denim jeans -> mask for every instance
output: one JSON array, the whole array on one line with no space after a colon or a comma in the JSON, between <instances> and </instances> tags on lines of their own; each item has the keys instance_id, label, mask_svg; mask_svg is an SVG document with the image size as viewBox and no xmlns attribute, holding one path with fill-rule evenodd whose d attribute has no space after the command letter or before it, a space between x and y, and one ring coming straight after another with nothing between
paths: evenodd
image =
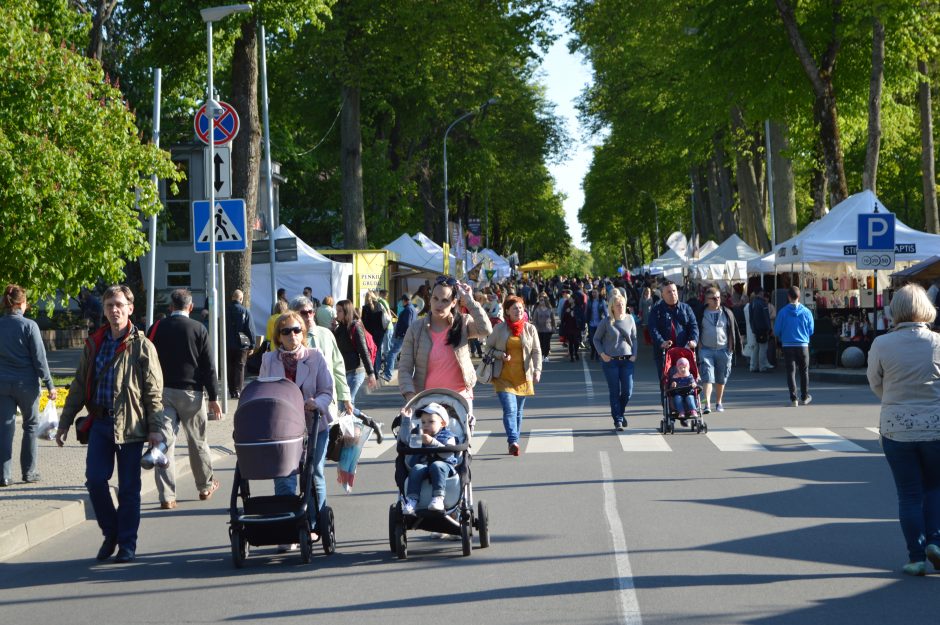
<instances>
[{"instance_id":1,"label":"denim jeans","mask_svg":"<svg viewBox=\"0 0 940 625\"><path fill-rule=\"evenodd\" d=\"M498 392L497 396L502 407L503 413L503 422L507 437L508 444L517 443L520 436L524 405L527 397L505 392Z\"/></svg>"},{"instance_id":2,"label":"denim jeans","mask_svg":"<svg viewBox=\"0 0 940 625\"><path fill-rule=\"evenodd\" d=\"M409 474L408 487L406 495L413 498L418 499L420 495L421 485L426 478L430 480L432 491L432 496L445 496L445 491L446 479L450 474L452 470L452 466L446 462L438 460L433 462L429 465L423 464L417 464L412 467Z\"/></svg>"},{"instance_id":3,"label":"denim jeans","mask_svg":"<svg viewBox=\"0 0 940 625\"><path fill-rule=\"evenodd\" d=\"M329 436L329 429L318 433L317 442L311 460L314 464L313 478L317 496L317 506L315 510L312 506L308 512L312 527L316 527L319 511L326 504L327 498L325 479L325 469L326 453ZM283 496L297 495L297 474L289 476L274 478L274 495Z\"/></svg>"},{"instance_id":4,"label":"denim jeans","mask_svg":"<svg viewBox=\"0 0 940 625\"><path fill-rule=\"evenodd\" d=\"M379 352L382 363L386 362L390 351L394 330L394 323L386 330L383 336L383 341L379 346ZM376 367L376 371L380 370Z\"/></svg>"},{"instance_id":5,"label":"denim jeans","mask_svg":"<svg viewBox=\"0 0 940 625\"><path fill-rule=\"evenodd\" d=\"M361 368L356 370L346 372L346 378L350 393L350 402L354 403L358 391L364 382L366 377L365 371Z\"/></svg>"},{"instance_id":6,"label":"denim jeans","mask_svg":"<svg viewBox=\"0 0 940 625\"><path fill-rule=\"evenodd\" d=\"M2 479L10 483L13 479L12 449L15 432L17 405L22 413L23 435L20 452L21 478L38 477L37 463L38 449L37 431L39 415L39 403L40 389L37 380L28 381L0 381L0 444L0 463L2 463Z\"/></svg>"},{"instance_id":7,"label":"denim jeans","mask_svg":"<svg viewBox=\"0 0 940 625\"><path fill-rule=\"evenodd\" d=\"M602 367L608 386L611 415L615 425L622 425L626 408L632 396L633 386L634 362L628 359L623 360L612 360L608 362L602 362Z\"/></svg>"},{"instance_id":8,"label":"denim jeans","mask_svg":"<svg viewBox=\"0 0 940 625\"><path fill-rule=\"evenodd\" d=\"M382 375L387 378L391 377L393 371L397 365L397 358L403 346L403 338L392 337L388 353L384 359Z\"/></svg>"},{"instance_id":9,"label":"denim jeans","mask_svg":"<svg viewBox=\"0 0 940 625\"><path fill-rule=\"evenodd\" d=\"M809 350L807 346L800 347L782 347L785 360L789 393L791 401L797 401L796 388L797 383L796 379L797 369L799 372L799 380L800 400L808 398L808 392L809 376L808 372L809 358Z\"/></svg>"},{"instance_id":10,"label":"denim jeans","mask_svg":"<svg viewBox=\"0 0 940 625\"><path fill-rule=\"evenodd\" d=\"M119 545L135 552L140 521L141 485L141 467L140 463L144 442L115 444L114 437L114 422L103 419L94 419L89 435L86 459L86 485L98 524L105 538L116 539ZM115 459L117 460L118 482L118 508L114 506L108 482L114 473Z\"/></svg>"},{"instance_id":11,"label":"denim jeans","mask_svg":"<svg viewBox=\"0 0 940 625\"><path fill-rule=\"evenodd\" d=\"M940 440L925 442L900 442L882 437L881 441L886 459L891 469L898 494L899 519L911 562L919 562L925 560L925 548L928 543L940 546Z\"/></svg>"},{"instance_id":12,"label":"denim jeans","mask_svg":"<svg viewBox=\"0 0 940 625\"><path fill-rule=\"evenodd\" d=\"M674 409L681 415L684 414L688 415L696 409L695 395L691 393L687 395L676 395L672 397Z\"/></svg>"},{"instance_id":13,"label":"denim jeans","mask_svg":"<svg viewBox=\"0 0 940 625\"><path fill-rule=\"evenodd\" d=\"M594 360L598 358L599 356L593 341L597 328L597 326L588 326L588 342L590 349L591 359Z\"/></svg>"}]
</instances>

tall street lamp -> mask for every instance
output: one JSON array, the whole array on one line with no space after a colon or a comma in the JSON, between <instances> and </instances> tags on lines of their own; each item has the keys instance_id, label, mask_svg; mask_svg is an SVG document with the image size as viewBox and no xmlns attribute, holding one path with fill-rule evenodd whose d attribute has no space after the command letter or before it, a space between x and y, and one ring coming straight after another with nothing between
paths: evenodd
<instances>
[{"instance_id":1,"label":"tall street lamp","mask_svg":"<svg viewBox=\"0 0 940 625\"><path fill-rule=\"evenodd\" d=\"M450 243L449 234L449 217L448 194L447 146L447 138L450 131L460 122L468 118L483 112L489 106L498 102L497 98L491 98L477 109L472 110L459 117L450 124L444 133L443 144L443 163L444 185L444 194L445 242L449 250Z\"/></svg>"},{"instance_id":2,"label":"tall street lamp","mask_svg":"<svg viewBox=\"0 0 940 625\"><path fill-rule=\"evenodd\" d=\"M208 76L206 115L209 123L208 134L209 191L210 223L214 224L215 191L213 162L215 157L214 142L215 117L221 110L214 98L213 67L213 23L235 13L252 11L249 4L238 4L201 9L200 14L207 27ZM211 355L213 366L216 366L219 348L218 327L218 318L219 310L217 289L216 240L215 228L213 226L210 237L210 291L209 295Z\"/></svg>"}]
</instances>

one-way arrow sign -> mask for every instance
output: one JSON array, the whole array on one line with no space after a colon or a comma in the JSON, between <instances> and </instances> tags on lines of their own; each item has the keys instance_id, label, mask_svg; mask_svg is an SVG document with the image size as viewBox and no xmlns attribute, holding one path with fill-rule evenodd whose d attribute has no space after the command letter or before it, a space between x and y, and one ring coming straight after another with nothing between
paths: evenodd
<instances>
[{"instance_id":1,"label":"one-way arrow sign","mask_svg":"<svg viewBox=\"0 0 940 625\"><path fill-rule=\"evenodd\" d=\"M212 164L208 163L208 148L205 149L205 157L206 167L205 171L206 187L206 197L209 197L209 190L210 170L213 174L215 194L215 198L227 198L231 197L231 151L229 146L216 146Z\"/></svg>"}]
</instances>

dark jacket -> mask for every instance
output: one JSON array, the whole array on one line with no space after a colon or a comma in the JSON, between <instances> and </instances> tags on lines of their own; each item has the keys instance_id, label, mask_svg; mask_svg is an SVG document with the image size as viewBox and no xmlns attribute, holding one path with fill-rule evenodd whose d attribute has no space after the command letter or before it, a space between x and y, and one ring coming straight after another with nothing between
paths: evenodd
<instances>
[{"instance_id":1,"label":"dark jacket","mask_svg":"<svg viewBox=\"0 0 940 625\"><path fill-rule=\"evenodd\" d=\"M385 329L382 323L384 309L380 303L376 302L373 308L365 304L361 310L361 321L365 328L373 337L378 345L380 342L380 338L384 335Z\"/></svg>"},{"instance_id":2,"label":"dark jacket","mask_svg":"<svg viewBox=\"0 0 940 625\"><path fill-rule=\"evenodd\" d=\"M656 348L662 343L671 340L675 346L684 346L690 341L698 341L699 335L698 325L693 311L687 304L679 302L674 306L668 306L664 300L661 300L651 308L648 328Z\"/></svg>"},{"instance_id":3,"label":"dark jacket","mask_svg":"<svg viewBox=\"0 0 940 625\"><path fill-rule=\"evenodd\" d=\"M400 339L404 338L410 326L414 320L417 314L415 307L410 303L402 309L398 316L398 320L394 329L394 337Z\"/></svg>"},{"instance_id":4,"label":"dark jacket","mask_svg":"<svg viewBox=\"0 0 940 625\"><path fill-rule=\"evenodd\" d=\"M252 321L250 313L244 306L233 301L228 304L226 312L226 347L230 350L241 350L241 345L239 337L239 333L243 333L249 337L252 346L255 346L255 335L252 325Z\"/></svg>"},{"instance_id":5,"label":"dark jacket","mask_svg":"<svg viewBox=\"0 0 940 625\"><path fill-rule=\"evenodd\" d=\"M755 336L765 335L772 331L769 310L767 302L763 297L755 297L750 302L749 313L751 329Z\"/></svg>"},{"instance_id":6,"label":"dark jacket","mask_svg":"<svg viewBox=\"0 0 940 625\"><path fill-rule=\"evenodd\" d=\"M351 331L349 326L344 323L337 323L333 331L337 344L342 355L347 373L355 371L361 367L364 367L367 375L372 375L374 372L365 338L366 331L361 322L355 321L355 330Z\"/></svg>"},{"instance_id":7,"label":"dark jacket","mask_svg":"<svg viewBox=\"0 0 940 625\"><path fill-rule=\"evenodd\" d=\"M205 390L209 401L216 401L218 397L215 370L211 358L208 332L204 325L182 314L178 315L174 314L155 323L147 332L148 338L153 342L159 356L164 382L164 387L169 388L201 392Z\"/></svg>"},{"instance_id":8,"label":"dark jacket","mask_svg":"<svg viewBox=\"0 0 940 625\"><path fill-rule=\"evenodd\" d=\"M739 331L736 318L733 310L721 305L719 309L724 315L727 323L726 333L727 332L728 351L733 354L736 350L737 344L740 338ZM708 309L706 308L703 312L703 316Z\"/></svg>"}]
</instances>

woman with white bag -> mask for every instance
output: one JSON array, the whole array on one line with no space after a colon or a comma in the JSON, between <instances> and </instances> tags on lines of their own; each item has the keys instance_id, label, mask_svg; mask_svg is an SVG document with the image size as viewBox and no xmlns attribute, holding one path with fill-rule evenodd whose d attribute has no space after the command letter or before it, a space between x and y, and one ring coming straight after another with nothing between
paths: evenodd
<instances>
[{"instance_id":1,"label":"woman with white bag","mask_svg":"<svg viewBox=\"0 0 940 625\"><path fill-rule=\"evenodd\" d=\"M54 402L58 394L53 384L38 326L33 320L25 318L24 314L27 308L26 293L22 287L10 283L5 288L1 304L4 313L0 319L0 461L2 468L0 486L7 487L13 485L12 464L12 452L17 406L22 414L23 437L21 446L20 459L23 482L38 482L40 478L37 461L38 449L39 402L40 390L38 380L42 380L48 390L49 400Z\"/></svg>"}]
</instances>

